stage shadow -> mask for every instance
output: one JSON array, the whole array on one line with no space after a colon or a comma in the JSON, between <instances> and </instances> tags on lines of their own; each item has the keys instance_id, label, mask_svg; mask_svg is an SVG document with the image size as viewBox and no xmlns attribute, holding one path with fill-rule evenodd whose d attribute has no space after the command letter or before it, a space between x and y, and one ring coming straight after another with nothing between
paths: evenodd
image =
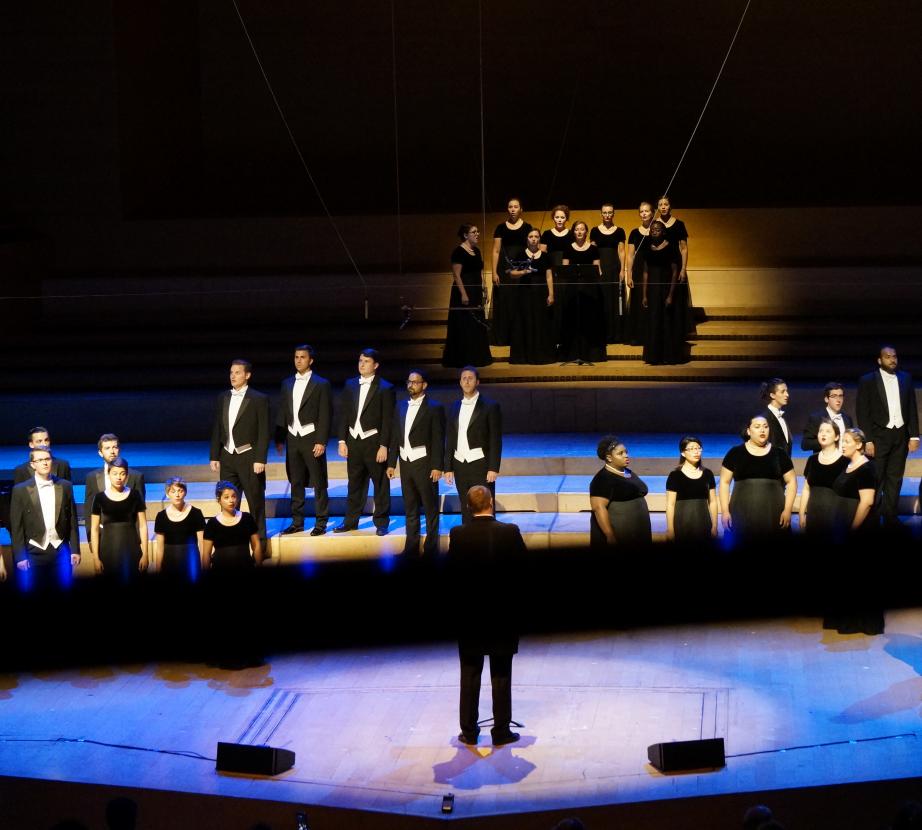
<instances>
[{"instance_id":1,"label":"stage shadow","mask_svg":"<svg viewBox=\"0 0 922 830\"><path fill-rule=\"evenodd\" d=\"M523 736L517 743L495 748L487 742L480 746L473 747L462 744L456 738L451 741L457 751L455 757L448 761L433 765L433 782L439 784L447 784L458 790L475 790L488 786L497 786L520 783L536 769L536 765L515 754L515 750L533 746L537 740L532 736Z\"/></svg>"},{"instance_id":2,"label":"stage shadow","mask_svg":"<svg viewBox=\"0 0 922 830\"><path fill-rule=\"evenodd\" d=\"M922 706L922 638L905 634L885 635L884 652L909 666L918 676L901 681L878 693L853 704L832 720L836 723L852 724L874 720L899 713L916 711L921 718L920 704ZM864 637L870 641L874 638Z\"/></svg>"},{"instance_id":3,"label":"stage shadow","mask_svg":"<svg viewBox=\"0 0 922 830\"><path fill-rule=\"evenodd\" d=\"M274 679L270 673L272 669L271 663L234 670L201 663L171 663L157 665L154 676L165 682L170 688L181 689L198 682L207 682L209 688L225 692L232 696L242 697L248 695L251 691L265 689L274 685Z\"/></svg>"},{"instance_id":4,"label":"stage shadow","mask_svg":"<svg viewBox=\"0 0 922 830\"><path fill-rule=\"evenodd\" d=\"M17 676L10 674L8 675L0 675L0 700L10 699L14 696L10 693L19 686L19 680Z\"/></svg>"}]
</instances>

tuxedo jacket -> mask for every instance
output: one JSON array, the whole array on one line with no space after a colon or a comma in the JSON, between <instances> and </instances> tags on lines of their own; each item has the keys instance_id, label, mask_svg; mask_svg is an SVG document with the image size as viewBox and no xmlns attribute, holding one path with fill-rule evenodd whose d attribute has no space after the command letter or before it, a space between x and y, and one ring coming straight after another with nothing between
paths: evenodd
<instances>
[{"instance_id":1,"label":"tuxedo jacket","mask_svg":"<svg viewBox=\"0 0 922 830\"><path fill-rule=\"evenodd\" d=\"M18 562L26 560L29 538L39 542L44 538L46 527L36 484L34 477L15 486L12 491L10 520L14 560ZM80 549L77 514L71 482L53 478L55 498L55 528L59 537L70 546L71 553L80 555Z\"/></svg>"},{"instance_id":2,"label":"tuxedo jacket","mask_svg":"<svg viewBox=\"0 0 922 830\"><path fill-rule=\"evenodd\" d=\"M390 448L393 439L395 402L396 397L393 385L376 375L370 385L361 414L361 425L363 430L378 429L378 434L373 436L379 445ZM359 377L347 380L341 395L339 439L345 441L350 437L349 430L355 424L360 392Z\"/></svg>"},{"instance_id":3,"label":"tuxedo jacket","mask_svg":"<svg viewBox=\"0 0 922 830\"><path fill-rule=\"evenodd\" d=\"M409 435L409 444L413 447L425 446L427 450L426 465L429 470L443 470L445 437L445 413L443 405L426 394L412 423ZM399 458L399 450L403 443L409 404L409 400L404 400L397 403L394 429L388 459L388 467L395 467Z\"/></svg>"},{"instance_id":4,"label":"tuxedo jacket","mask_svg":"<svg viewBox=\"0 0 922 830\"><path fill-rule=\"evenodd\" d=\"M253 449L245 453L254 463L266 463L270 436L269 405L267 396L248 387L232 429L235 447L250 445ZM222 447L227 444L229 435L229 410L231 398L231 391L227 390L218 396L211 438L210 460L220 460Z\"/></svg>"},{"instance_id":5,"label":"tuxedo jacket","mask_svg":"<svg viewBox=\"0 0 922 830\"><path fill-rule=\"evenodd\" d=\"M93 504L96 494L105 490L107 485L105 469L101 468L95 471L88 473L85 482L85 495L83 515L86 527L89 528ZM129 467L126 485L129 489L137 490L142 500L146 505L146 488L143 473Z\"/></svg>"},{"instance_id":6,"label":"tuxedo jacket","mask_svg":"<svg viewBox=\"0 0 922 830\"><path fill-rule=\"evenodd\" d=\"M857 422L869 441L874 441L876 436L886 431L889 420L889 412L884 385L879 370L875 370L859 378L856 408ZM908 431L908 437L919 437L918 410L911 376L906 372L897 370L896 374L899 386L899 396L903 419Z\"/></svg>"},{"instance_id":7,"label":"tuxedo jacket","mask_svg":"<svg viewBox=\"0 0 922 830\"><path fill-rule=\"evenodd\" d=\"M819 411L811 413L803 432L801 444L801 449L813 452L817 452L821 449L817 439L818 430L822 420L830 417L828 412L825 408ZM843 411L840 414L846 429L853 427L853 419Z\"/></svg>"},{"instance_id":8,"label":"tuxedo jacket","mask_svg":"<svg viewBox=\"0 0 922 830\"><path fill-rule=\"evenodd\" d=\"M71 466L65 459L53 458L51 474L56 478L68 481L73 482ZM26 481L34 477L34 471L29 461L27 461L16 467L13 472L13 479L15 485Z\"/></svg>"},{"instance_id":9,"label":"tuxedo jacket","mask_svg":"<svg viewBox=\"0 0 922 830\"><path fill-rule=\"evenodd\" d=\"M330 436L332 417L332 400L330 382L313 372L301 400L298 414L301 425L314 424L315 430L307 436L314 443L327 444ZM277 416L275 434L275 443L284 443L289 433L288 428L294 424L293 395L295 376L284 379L281 385L279 410Z\"/></svg>"},{"instance_id":10,"label":"tuxedo jacket","mask_svg":"<svg viewBox=\"0 0 922 830\"><path fill-rule=\"evenodd\" d=\"M786 438L780 421L768 407L763 410L762 415L767 419L770 431L769 438L772 446L783 449L788 456L791 455L793 443L793 435L791 429L790 423L787 423L787 417L785 420L788 426L789 438Z\"/></svg>"},{"instance_id":11,"label":"tuxedo jacket","mask_svg":"<svg viewBox=\"0 0 922 830\"><path fill-rule=\"evenodd\" d=\"M527 550L518 525L500 522L491 516L474 516L470 522L451 528L448 555L448 562L453 588L457 596L476 596L482 592L489 596L503 596L513 590L516 580L521 579L522 565ZM514 603L501 602L492 606L489 612L477 609L459 614L457 618L459 646L461 651L482 654L515 654L518 649L518 635Z\"/></svg>"},{"instance_id":12,"label":"tuxedo jacket","mask_svg":"<svg viewBox=\"0 0 922 830\"><path fill-rule=\"evenodd\" d=\"M502 452L502 419L499 404L480 394L476 403L467 430L468 445L471 449L481 448L487 461L487 470L499 472ZM445 471L454 471L454 465L458 463L454 456L455 451L458 447L459 417L462 404L460 398L451 405L448 413L445 461Z\"/></svg>"}]
</instances>

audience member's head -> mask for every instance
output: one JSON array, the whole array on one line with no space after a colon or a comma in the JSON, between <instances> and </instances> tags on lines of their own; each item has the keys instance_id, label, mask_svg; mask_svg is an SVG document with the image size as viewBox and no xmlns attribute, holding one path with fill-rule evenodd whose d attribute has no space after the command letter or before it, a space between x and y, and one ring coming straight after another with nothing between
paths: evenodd
<instances>
[{"instance_id":1,"label":"audience member's head","mask_svg":"<svg viewBox=\"0 0 922 830\"><path fill-rule=\"evenodd\" d=\"M755 830L765 823L773 819L773 814L771 809L765 805L753 805L744 813L742 826L743 830Z\"/></svg>"},{"instance_id":2,"label":"audience member's head","mask_svg":"<svg viewBox=\"0 0 922 830\"><path fill-rule=\"evenodd\" d=\"M492 512L493 500L490 490L485 485L475 485L468 490L467 497L468 506L472 515L479 515Z\"/></svg>"}]
</instances>

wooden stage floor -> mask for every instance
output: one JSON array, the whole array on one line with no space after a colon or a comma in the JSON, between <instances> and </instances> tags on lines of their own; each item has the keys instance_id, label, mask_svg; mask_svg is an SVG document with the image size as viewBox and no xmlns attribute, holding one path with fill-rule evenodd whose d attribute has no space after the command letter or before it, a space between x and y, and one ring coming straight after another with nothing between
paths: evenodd
<instances>
[{"instance_id":1,"label":"wooden stage floor","mask_svg":"<svg viewBox=\"0 0 922 830\"><path fill-rule=\"evenodd\" d=\"M847 783L922 775L922 613L922 609L888 613L886 634L874 637L826 632L815 618L634 630L524 639L513 667L513 718L523 723L520 743L493 749L487 730L476 748L457 742L458 661L453 644L274 656L262 667L233 671L197 664L157 664L0 676L0 775L230 796L438 818L443 793L454 792L457 818ZM727 767L719 771L663 776L647 764L646 747L653 742L717 737L726 738ZM216 741L265 743L296 751L296 767L275 779L222 775L214 770ZM489 678L485 671L481 716L490 716ZM476 612L484 597L453 613ZM142 636L157 636L154 620Z\"/></svg>"}]
</instances>

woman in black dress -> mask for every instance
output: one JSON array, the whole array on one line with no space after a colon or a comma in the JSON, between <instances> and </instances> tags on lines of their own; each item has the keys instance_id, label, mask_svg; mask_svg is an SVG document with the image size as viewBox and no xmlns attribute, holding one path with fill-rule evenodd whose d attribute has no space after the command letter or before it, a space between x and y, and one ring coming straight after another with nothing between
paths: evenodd
<instances>
[{"instance_id":1,"label":"woman in black dress","mask_svg":"<svg viewBox=\"0 0 922 830\"><path fill-rule=\"evenodd\" d=\"M507 202L508 218L496 227L494 234L492 262L492 321L491 332L493 345L509 345L509 332L511 318L515 315L520 299L517 284L513 284L510 274L511 270L519 270L527 243L527 238L532 226L521 217L522 207L519 199L513 198Z\"/></svg>"},{"instance_id":2,"label":"woman in black dress","mask_svg":"<svg viewBox=\"0 0 922 830\"><path fill-rule=\"evenodd\" d=\"M263 556L258 530L250 513L237 511L240 498L239 489L229 481L219 481L216 486L215 494L221 509L218 515L209 519L205 526L203 544L203 559L213 569L221 572L250 568L261 563Z\"/></svg>"},{"instance_id":3,"label":"woman in black dress","mask_svg":"<svg viewBox=\"0 0 922 830\"><path fill-rule=\"evenodd\" d=\"M482 274L483 262L477 243L479 239L479 229L474 225L462 224L457 232L461 243L453 251L451 257L453 280L450 296L445 346L441 365L458 369L468 365L483 366L493 363L489 345L489 332L483 312L484 287Z\"/></svg>"},{"instance_id":4,"label":"woman in black dress","mask_svg":"<svg viewBox=\"0 0 922 830\"><path fill-rule=\"evenodd\" d=\"M601 222L590 231L590 241L596 246L599 257L602 277L602 291L606 321L606 343L621 343L623 335L623 327L622 323L624 311L623 286L626 274L626 238L624 229L614 224L614 206L610 203L605 203L600 207Z\"/></svg>"},{"instance_id":5,"label":"woman in black dress","mask_svg":"<svg viewBox=\"0 0 922 830\"><path fill-rule=\"evenodd\" d=\"M574 275L569 274L564 278L571 281L566 292L566 306L563 310L559 357L563 362L591 363L607 360L605 333L605 323L601 291L598 250L588 240L588 226L584 221L577 221L573 227L573 240L562 262L563 266L582 266L580 278L574 282Z\"/></svg>"},{"instance_id":6,"label":"woman in black dress","mask_svg":"<svg viewBox=\"0 0 922 830\"><path fill-rule=\"evenodd\" d=\"M203 536L206 521L199 508L186 504L187 484L182 478L174 477L165 482L165 494L170 504L156 515L154 527L156 559L162 573L193 580L197 578L203 565L202 558Z\"/></svg>"},{"instance_id":7,"label":"woman in black dress","mask_svg":"<svg viewBox=\"0 0 922 830\"><path fill-rule=\"evenodd\" d=\"M657 219L652 225L642 257L643 263L642 301L644 313L644 334L643 361L649 365L679 363L675 330L676 320L673 303L676 284L677 268L670 241L666 238L663 224Z\"/></svg>"},{"instance_id":8,"label":"woman in black dress","mask_svg":"<svg viewBox=\"0 0 922 830\"><path fill-rule=\"evenodd\" d=\"M677 336L681 336L680 345L684 346L687 335L695 332L695 327L690 290L687 273L688 255L688 234L684 222L672 215L670 198L664 195L658 202L659 219L663 222L667 237L672 244L678 268L675 302L678 323L677 328Z\"/></svg>"},{"instance_id":9,"label":"woman in black dress","mask_svg":"<svg viewBox=\"0 0 922 830\"><path fill-rule=\"evenodd\" d=\"M599 440L597 455L606 464L592 479L589 490L591 510L590 525L590 545L595 548L602 548L612 545L642 545L652 543L652 534L649 512L645 497L649 491L647 485L629 469L629 454L623 443L616 436L608 435Z\"/></svg>"},{"instance_id":10,"label":"woman in black dress","mask_svg":"<svg viewBox=\"0 0 922 830\"><path fill-rule=\"evenodd\" d=\"M666 486L667 539L680 542L706 541L717 537L717 500L715 478L710 470L701 466L702 442L695 436L685 436L679 441L680 457L679 466L668 475Z\"/></svg>"},{"instance_id":11,"label":"woman in black dress","mask_svg":"<svg viewBox=\"0 0 922 830\"><path fill-rule=\"evenodd\" d=\"M639 208L640 225L630 231L627 244L627 255L625 284L628 290L627 308L623 343L634 345L642 345L644 336L643 323L642 289L643 277L643 256L649 243L649 230L653 220L653 208L650 202L641 202Z\"/></svg>"},{"instance_id":12,"label":"woman in black dress","mask_svg":"<svg viewBox=\"0 0 922 830\"><path fill-rule=\"evenodd\" d=\"M137 574L146 571L148 566L148 540L145 504L138 491L127 487L129 463L122 457L118 457L109 463L108 475L109 483L104 491L96 494L93 502L89 543L94 560L96 572L127 581Z\"/></svg>"},{"instance_id":13,"label":"woman in black dress","mask_svg":"<svg viewBox=\"0 0 922 830\"><path fill-rule=\"evenodd\" d=\"M757 541L789 530L796 491L796 477L790 457L782 450L770 444L768 423L763 415L759 414L752 417L745 431L746 442L730 449L724 457L720 473L719 496L722 521L725 532L731 532L737 541ZM732 499L730 493L731 481L733 485Z\"/></svg>"},{"instance_id":14,"label":"woman in black dress","mask_svg":"<svg viewBox=\"0 0 922 830\"><path fill-rule=\"evenodd\" d=\"M549 255L540 249L540 232L533 228L529 234L521 268L510 270L509 275L513 281L518 283L520 300L516 305L510 328L509 364L546 364L554 362L556 353L551 327L551 310L554 304L554 284Z\"/></svg>"},{"instance_id":15,"label":"woman in black dress","mask_svg":"<svg viewBox=\"0 0 922 830\"><path fill-rule=\"evenodd\" d=\"M569 220L570 212L568 206L562 204L554 206L551 212L553 227L544 231L541 237L541 244L550 257L551 263L555 278L555 303L552 314L553 322L552 334L555 344L559 344L563 312L569 286L557 280L557 270L561 265L566 254L569 250L573 239L572 231L567 224Z\"/></svg>"},{"instance_id":16,"label":"woman in black dress","mask_svg":"<svg viewBox=\"0 0 922 830\"><path fill-rule=\"evenodd\" d=\"M862 569L866 566L867 539L878 526L878 517L875 508L877 489L877 475L874 463L865 456L865 435L859 428L848 428L842 436L842 452L848 464L832 484L838 499L835 518L836 532L840 539L851 538L854 552L859 556L851 570L852 580L847 579L847 565L843 572L844 580L840 583L841 591L837 599L838 610L824 617L823 628L833 628L844 634L861 633L872 635L883 633L885 627L884 612L879 608L873 608L866 595L866 585L861 582ZM855 545L855 538L865 538L863 549Z\"/></svg>"},{"instance_id":17,"label":"woman in black dress","mask_svg":"<svg viewBox=\"0 0 922 830\"><path fill-rule=\"evenodd\" d=\"M825 539L833 536L838 499L833 487L834 482L845 469L849 462L839 450L839 428L831 419L825 418L819 424L817 435L820 450L812 455L807 460L804 473L804 482L800 499L800 530L810 535Z\"/></svg>"}]
</instances>

